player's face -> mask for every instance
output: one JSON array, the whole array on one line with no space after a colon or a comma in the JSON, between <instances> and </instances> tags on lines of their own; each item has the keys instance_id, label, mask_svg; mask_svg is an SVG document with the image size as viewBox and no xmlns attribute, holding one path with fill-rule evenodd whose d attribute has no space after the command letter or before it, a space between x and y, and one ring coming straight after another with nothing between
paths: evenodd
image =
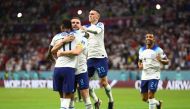
<instances>
[{"instance_id":1,"label":"player's face","mask_svg":"<svg viewBox=\"0 0 190 109\"><path fill-rule=\"evenodd\" d=\"M91 10L89 13L89 22L93 23L94 22L98 21L99 17L99 13L95 12L97 11Z\"/></svg>"},{"instance_id":2,"label":"player's face","mask_svg":"<svg viewBox=\"0 0 190 109\"><path fill-rule=\"evenodd\" d=\"M81 26L81 23L79 19L72 19L71 22L73 30L79 30Z\"/></svg>"},{"instance_id":3,"label":"player's face","mask_svg":"<svg viewBox=\"0 0 190 109\"><path fill-rule=\"evenodd\" d=\"M146 44L148 45L152 45L155 41L154 35L152 34L147 34L146 37Z\"/></svg>"}]
</instances>

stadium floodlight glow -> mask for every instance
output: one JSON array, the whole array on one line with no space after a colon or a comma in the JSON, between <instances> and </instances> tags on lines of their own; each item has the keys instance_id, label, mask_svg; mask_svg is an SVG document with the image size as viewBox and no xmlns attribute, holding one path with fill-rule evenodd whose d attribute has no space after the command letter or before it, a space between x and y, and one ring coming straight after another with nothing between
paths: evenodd
<instances>
[{"instance_id":1,"label":"stadium floodlight glow","mask_svg":"<svg viewBox=\"0 0 190 109\"><path fill-rule=\"evenodd\" d=\"M22 17L22 13L19 12L17 15L18 18Z\"/></svg>"},{"instance_id":2,"label":"stadium floodlight glow","mask_svg":"<svg viewBox=\"0 0 190 109\"><path fill-rule=\"evenodd\" d=\"M78 10L77 13L79 15L83 14L82 13L82 10Z\"/></svg>"},{"instance_id":3,"label":"stadium floodlight glow","mask_svg":"<svg viewBox=\"0 0 190 109\"><path fill-rule=\"evenodd\" d=\"M160 4L156 4L156 8L158 11L161 7Z\"/></svg>"}]
</instances>

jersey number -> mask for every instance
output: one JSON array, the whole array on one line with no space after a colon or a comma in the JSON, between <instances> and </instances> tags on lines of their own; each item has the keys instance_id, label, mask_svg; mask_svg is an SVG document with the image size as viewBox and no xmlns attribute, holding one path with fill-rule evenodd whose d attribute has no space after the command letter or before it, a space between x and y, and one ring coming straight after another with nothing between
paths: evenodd
<instances>
[{"instance_id":1,"label":"jersey number","mask_svg":"<svg viewBox=\"0 0 190 109\"><path fill-rule=\"evenodd\" d=\"M70 51L72 47L71 46L71 42L69 42L69 49ZM65 51L65 44L63 44L63 51Z\"/></svg>"},{"instance_id":2,"label":"jersey number","mask_svg":"<svg viewBox=\"0 0 190 109\"><path fill-rule=\"evenodd\" d=\"M104 67L101 67L97 68L99 73L105 72L105 71Z\"/></svg>"}]
</instances>

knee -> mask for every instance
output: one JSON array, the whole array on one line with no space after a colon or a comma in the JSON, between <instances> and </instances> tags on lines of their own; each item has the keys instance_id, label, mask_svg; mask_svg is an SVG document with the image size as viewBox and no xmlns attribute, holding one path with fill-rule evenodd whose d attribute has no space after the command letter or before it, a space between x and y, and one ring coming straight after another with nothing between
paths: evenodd
<instances>
[{"instance_id":1,"label":"knee","mask_svg":"<svg viewBox=\"0 0 190 109\"><path fill-rule=\"evenodd\" d=\"M148 94L143 94L142 97L142 101L147 102L148 100Z\"/></svg>"},{"instance_id":2,"label":"knee","mask_svg":"<svg viewBox=\"0 0 190 109\"><path fill-rule=\"evenodd\" d=\"M150 99L154 98L154 93L153 92L149 92L148 97L148 99Z\"/></svg>"},{"instance_id":3,"label":"knee","mask_svg":"<svg viewBox=\"0 0 190 109\"><path fill-rule=\"evenodd\" d=\"M104 87L108 85L107 84L105 81L101 81L101 85Z\"/></svg>"},{"instance_id":4,"label":"knee","mask_svg":"<svg viewBox=\"0 0 190 109\"><path fill-rule=\"evenodd\" d=\"M108 83L107 79L103 78L102 78L100 82L103 87L107 86L108 84Z\"/></svg>"},{"instance_id":5,"label":"knee","mask_svg":"<svg viewBox=\"0 0 190 109\"><path fill-rule=\"evenodd\" d=\"M73 93L65 93L64 98L71 98L75 95Z\"/></svg>"}]
</instances>

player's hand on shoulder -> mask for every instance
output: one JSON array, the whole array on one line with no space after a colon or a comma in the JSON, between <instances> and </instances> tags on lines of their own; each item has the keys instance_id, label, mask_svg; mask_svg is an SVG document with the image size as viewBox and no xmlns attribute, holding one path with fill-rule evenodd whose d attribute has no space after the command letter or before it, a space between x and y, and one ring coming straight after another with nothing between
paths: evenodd
<instances>
[{"instance_id":1,"label":"player's hand on shoulder","mask_svg":"<svg viewBox=\"0 0 190 109\"><path fill-rule=\"evenodd\" d=\"M72 41L76 38L72 35L70 35L68 36L63 38L62 41L63 43L67 43Z\"/></svg>"},{"instance_id":2,"label":"player's hand on shoulder","mask_svg":"<svg viewBox=\"0 0 190 109\"><path fill-rule=\"evenodd\" d=\"M87 32L87 28L85 26L81 26L80 29L82 32Z\"/></svg>"},{"instance_id":3,"label":"player's hand on shoulder","mask_svg":"<svg viewBox=\"0 0 190 109\"><path fill-rule=\"evenodd\" d=\"M72 41L76 38L75 37L74 35L69 35L71 36L68 36L70 41Z\"/></svg>"}]
</instances>

